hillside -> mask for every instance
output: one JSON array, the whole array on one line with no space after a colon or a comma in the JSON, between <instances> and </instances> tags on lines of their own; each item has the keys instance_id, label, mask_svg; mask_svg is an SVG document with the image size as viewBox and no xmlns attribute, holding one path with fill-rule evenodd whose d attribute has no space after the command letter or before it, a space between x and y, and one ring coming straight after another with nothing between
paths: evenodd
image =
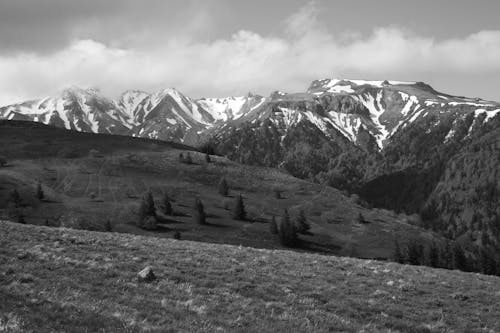
<instances>
[{"instance_id":1,"label":"hillside","mask_svg":"<svg viewBox=\"0 0 500 333\"><path fill-rule=\"evenodd\" d=\"M184 239L268 248L282 248L275 236L269 232L269 223L273 216L280 217L287 208L294 220L299 210L303 210L311 227L310 234L300 236L303 250L331 253L371 258L391 258L396 237L402 242L419 237L422 242L440 241L432 234L410 224L409 217L384 210L365 208L356 196L351 198L333 188L298 179L276 169L242 165L218 156L211 156L211 163L206 163L204 155L185 146L143 139L68 131L30 122L0 121L0 141L4 144L2 154L7 157L8 164L0 170L0 214L15 221L20 213L28 224L71 227L94 230L104 230L108 221L113 231L172 238L177 230ZM161 220L159 231L145 231L136 226L138 209L141 198L148 189L152 190ZM241 193L249 216L245 221L234 220L231 212L235 199ZM193 205L196 198L202 199L207 215L208 225L197 225L193 219ZM174 216L162 216L160 198L165 191L170 196L175 212ZM20 209L13 211L9 197L13 189L18 190L22 197ZM218 194L217 185L222 176L228 180L230 187L229 197ZM181 163L178 158L180 153L192 155L193 164ZM38 182L46 195L39 201L35 196ZM280 198L276 199L276 191L280 191ZM358 220L361 213L365 221Z\"/></svg>"},{"instance_id":2,"label":"hillside","mask_svg":"<svg viewBox=\"0 0 500 333\"><path fill-rule=\"evenodd\" d=\"M129 235L21 225L0 221L0 329L9 332L99 331L114 332L340 332L500 332L500 278L468 273L338 257L273 250L262 250L235 246L171 240ZM138 283L136 274L146 266L152 267L157 279L151 283Z\"/></svg>"}]
</instances>

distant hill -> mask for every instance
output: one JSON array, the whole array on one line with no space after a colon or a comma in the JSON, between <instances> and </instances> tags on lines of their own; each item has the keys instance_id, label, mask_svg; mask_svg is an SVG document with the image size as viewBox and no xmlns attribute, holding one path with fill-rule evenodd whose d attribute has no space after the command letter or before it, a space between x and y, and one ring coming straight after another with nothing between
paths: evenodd
<instances>
[{"instance_id":1,"label":"distant hill","mask_svg":"<svg viewBox=\"0 0 500 333\"><path fill-rule=\"evenodd\" d=\"M273 250L262 250L235 246L171 240L111 233L80 231L0 222L0 327L7 332L82 332L86 331L127 332L348 332L500 332L500 278L468 273L374 261ZM157 279L150 283L137 282L137 273L147 266L151 266Z\"/></svg>"}]
</instances>

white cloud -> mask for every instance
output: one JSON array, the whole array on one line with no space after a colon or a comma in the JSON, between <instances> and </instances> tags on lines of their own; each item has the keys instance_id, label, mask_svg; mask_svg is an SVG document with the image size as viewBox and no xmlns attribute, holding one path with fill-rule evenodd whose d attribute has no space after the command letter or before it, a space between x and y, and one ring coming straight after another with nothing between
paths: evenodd
<instances>
[{"instance_id":1,"label":"white cloud","mask_svg":"<svg viewBox=\"0 0 500 333\"><path fill-rule=\"evenodd\" d=\"M0 105L50 94L70 85L100 87L105 93L116 95L126 89L133 88L151 91L173 86L193 97L213 95L243 94L249 90L264 93L277 89L288 91L303 91L311 80L330 76L417 80L423 77L452 75L466 78L482 73L500 76L500 31L483 31L461 38L445 40L436 40L431 37L419 36L398 27L377 28L370 35L364 36L355 32L347 32L336 35L328 31L317 19L317 9L312 2L285 21L283 35L263 36L251 31L240 30L228 38L207 42L185 37L162 38L159 43L132 44L126 48L113 47L94 40L77 40L58 52L43 55L31 54L0 56Z\"/></svg>"}]
</instances>

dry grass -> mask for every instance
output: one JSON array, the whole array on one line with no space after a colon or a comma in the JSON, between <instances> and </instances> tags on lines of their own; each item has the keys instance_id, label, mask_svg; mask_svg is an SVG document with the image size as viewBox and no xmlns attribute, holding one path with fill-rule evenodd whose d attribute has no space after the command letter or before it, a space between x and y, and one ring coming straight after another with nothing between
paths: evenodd
<instances>
[{"instance_id":1,"label":"dry grass","mask_svg":"<svg viewBox=\"0 0 500 333\"><path fill-rule=\"evenodd\" d=\"M276 250L267 250L128 235L31 226L0 222L0 331L55 332L328 332L500 332L500 278L483 275L346 258ZM139 284L135 274L148 265L153 267L158 280L150 284Z\"/></svg>"}]
</instances>

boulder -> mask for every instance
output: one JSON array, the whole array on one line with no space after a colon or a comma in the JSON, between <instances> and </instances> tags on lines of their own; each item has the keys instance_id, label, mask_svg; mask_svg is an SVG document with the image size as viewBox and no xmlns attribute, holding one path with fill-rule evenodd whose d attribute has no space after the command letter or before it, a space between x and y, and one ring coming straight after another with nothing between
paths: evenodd
<instances>
[{"instance_id":1,"label":"boulder","mask_svg":"<svg viewBox=\"0 0 500 333\"><path fill-rule=\"evenodd\" d=\"M152 268L149 266L147 267L146 267L138 273L137 277L139 282L151 282L157 279L154 273Z\"/></svg>"}]
</instances>

